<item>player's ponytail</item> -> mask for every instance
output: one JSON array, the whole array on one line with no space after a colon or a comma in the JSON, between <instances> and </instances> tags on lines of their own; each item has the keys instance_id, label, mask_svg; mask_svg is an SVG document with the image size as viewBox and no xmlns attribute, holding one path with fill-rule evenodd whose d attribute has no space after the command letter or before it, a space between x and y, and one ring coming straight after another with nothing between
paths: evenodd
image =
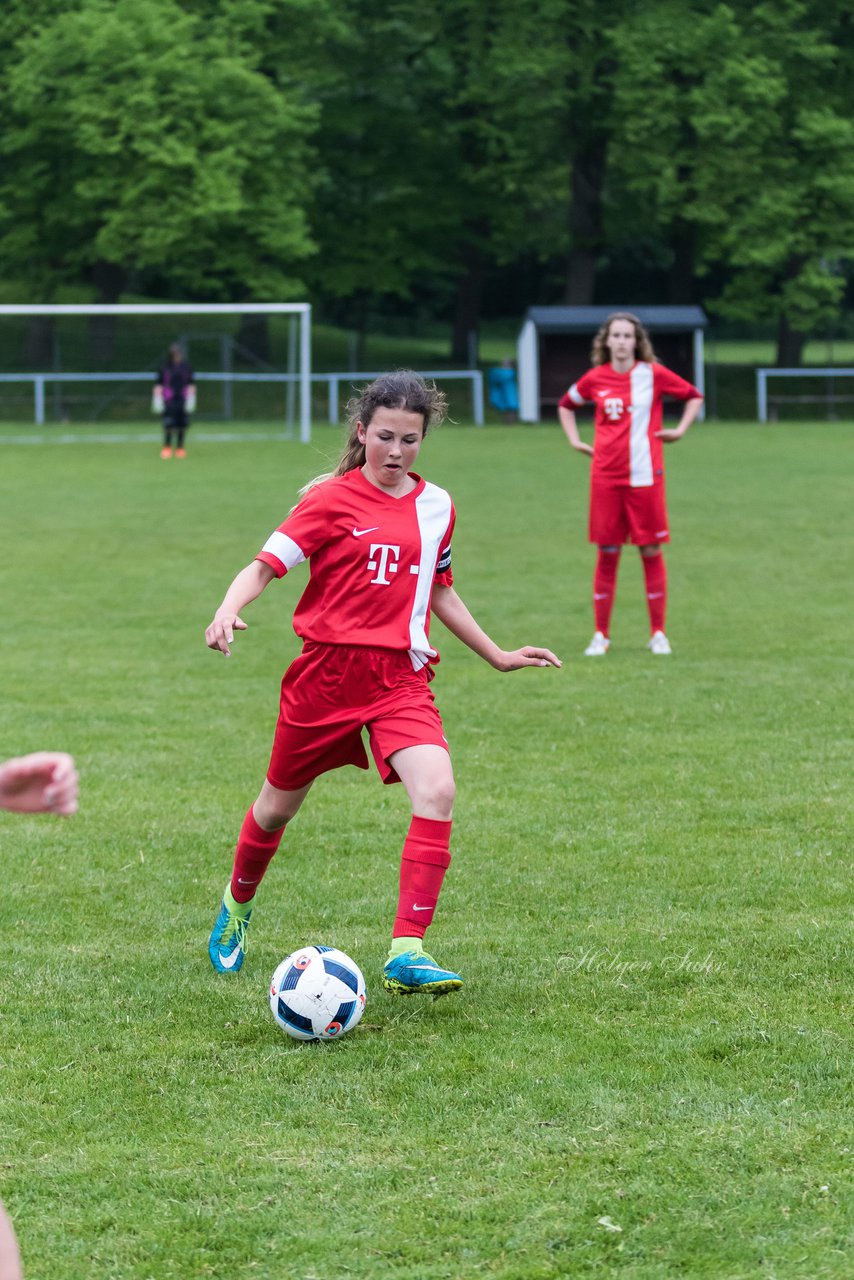
<instances>
[{"instance_id":1,"label":"player's ponytail","mask_svg":"<svg viewBox=\"0 0 854 1280\"><path fill-rule=\"evenodd\" d=\"M343 451L334 470L317 476L299 490L299 496L303 497L311 488L331 478L341 476L365 463L365 446L358 438L358 426L368 427L377 408L400 409L422 415L424 437L430 428L443 422L447 411L447 399L433 382L427 382L411 370L398 370L391 373L382 375L349 400L347 407L348 438Z\"/></svg>"}]
</instances>

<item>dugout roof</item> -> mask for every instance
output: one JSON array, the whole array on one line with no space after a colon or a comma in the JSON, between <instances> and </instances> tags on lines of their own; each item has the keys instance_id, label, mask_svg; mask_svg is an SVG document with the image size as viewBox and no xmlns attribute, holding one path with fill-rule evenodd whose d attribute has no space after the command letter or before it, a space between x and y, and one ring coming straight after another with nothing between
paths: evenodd
<instances>
[{"instance_id":1,"label":"dugout roof","mask_svg":"<svg viewBox=\"0 0 854 1280\"><path fill-rule=\"evenodd\" d=\"M629 311L636 315L650 331L683 332L707 327L708 320L701 307L697 306L541 306L528 308L525 319L533 322L537 329L544 332L585 333L592 337L608 316L619 311Z\"/></svg>"}]
</instances>

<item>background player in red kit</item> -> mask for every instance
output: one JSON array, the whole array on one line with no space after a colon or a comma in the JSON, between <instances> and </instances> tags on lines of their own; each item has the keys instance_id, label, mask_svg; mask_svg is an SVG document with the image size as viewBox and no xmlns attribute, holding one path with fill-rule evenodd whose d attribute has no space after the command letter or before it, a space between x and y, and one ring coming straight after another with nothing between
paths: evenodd
<instances>
[{"instance_id":1,"label":"background player in red kit","mask_svg":"<svg viewBox=\"0 0 854 1280\"><path fill-rule=\"evenodd\" d=\"M443 969L423 949L424 932L431 922L448 865L454 783L448 747L428 683L438 656L428 637L431 611L464 643L500 671L562 665L550 650L528 646L510 652L500 649L478 625L452 586L451 543L455 514L449 494L411 471L428 428L444 417L444 396L412 373L402 371L379 378L349 405L350 438L335 471L306 487L301 500L251 563L236 576L206 633L206 644L229 656L235 630L246 629L239 612L274 579L307 558L311 577L294 613L294 627L305 646L283 677L279 715L267 778L242 824L231 875L209 943L209 955L217 972L237 971L243 963L247 927L257 888L288 824L319 774L346 764L369 767L360 732L367 726L373 756L384 783L402 781L412 805L412 819L403 849L398 906L382 983L390 992L444 994L463 985L459 974Z\"/></svg>"},{"instance_id":2,"label":"background player in red kit","mask_svg":"<svg viewBox=\"0 0 854 1280\"><path fill-rule=\"evenodd\" d=\"M661 545L670 539L666 509L662 443L680 440L696 417L704 399L698 389L656 361L647 331L638 319L629 313L614 313L606 321L594 339L591 356L594 366L573 384L559 402L558 414L572 448L592 456L589 539L599 547L593 585L595 633L585 652L587 656L604 656L610 644L609 631L621 547L626 541L640 547L652 633L647 647L658 656L672 653L664 630L667 595L666 570ZM595 405L595 434L593 447L581 441L573 409L589 401ZM662 398L668 395L686 402L676 428L662 428Z\"/></svg>"}]
</instances>

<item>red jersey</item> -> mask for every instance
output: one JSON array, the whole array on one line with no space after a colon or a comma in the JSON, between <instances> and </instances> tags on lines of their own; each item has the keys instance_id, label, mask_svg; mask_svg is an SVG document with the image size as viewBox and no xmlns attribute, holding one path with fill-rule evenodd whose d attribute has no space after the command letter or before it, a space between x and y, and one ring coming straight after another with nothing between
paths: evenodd
<instances>
[{"instance_id":1,"label":"red jersey","mask_svg":"<svg viewBox=\"0 0 854 1280\"><path fill-rule=\"evenodd\" d=\"M595 435L591 478L609 483L626 483L636 488L661 483L663 479L663 445L656 433L662 426L662 398L667 395L683 401L702 396L697 388L661 364L636 362L630 370L618 373L609 363L593 367L573 384L559 402L562 407L573 409L587 402L595 404Z\"/></svg>"},{"instance_id":2,"label":"red jersey","mask_svg":"<svg viewBox=\"0 0 854 1280\"><path fill-rule=\"evenodd\" d=\"M368 482L358 467L341 477L334 477L311 488L256 557L273 568L279 578L305 559L310 563L310 580L294 611L293 628L302 639L322 643L374 647L408 652L415 671L439 657L428 641L430 604L434 583L452 586L451 541L456 514L449 493L410 472L417 485L410 493L397 499Z\"/></svg>"}]
</instances>

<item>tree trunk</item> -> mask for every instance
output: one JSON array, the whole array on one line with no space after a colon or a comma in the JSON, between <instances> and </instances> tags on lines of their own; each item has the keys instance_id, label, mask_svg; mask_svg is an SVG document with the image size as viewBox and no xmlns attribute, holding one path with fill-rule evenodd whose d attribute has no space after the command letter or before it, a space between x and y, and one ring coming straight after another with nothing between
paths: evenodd
<instances>
[{"instance_id":1,"label":"tree trunk","mask_svg":"<svg viewBox=\"0 0 854 1280\"><path fill-rule=\"evenodd\" d=\"M116 317L112 315L94 315L89 317L89 363L92 370L107 368L112 364L115 355L116 343ZM93 265L89 276L97 291L96 303L101 304L117 304L127 281L126 270L117 264L100 261Z\"/></svg>"},{"instance_id":2,"label":"tree trunk","mask_svg":"<svg viewBox=\"0 0 854 1280\"><path fill-rule=\"evenodd\" d=\"M809 335L804 331L794 328L791 324L784 305L779 317L777 335L777 367L800 367L803 349ZM805 258L801 256L792 256L785 265L784 278L785 285L798 278L805 265Z\"/></svg>"},{"instance_id":3,"label":"tree trunk","mask_svg":"<svg viewBox=\"0 0 854 1280\"><path fill-rule=\"evenodd\" d=\"M785 313L781 313L778 324L776 365L781 368L790 367L800 367L802 359L803 349L809 335L803 331L792 328Z\"/></svg>"},{"instance_id":4,"label":"tree trunk","mask_svg":"<svg viewBox=\"0 0 854 1280\"><path fill-rule=\"evenodd\" d=\"M271 349L269 327L269 316L265 314L245 314L240 317L240 323L236 338L236 344L244 354L249 356L252 362L269 366L271 362Z\"/></svg>"},{"instance_id":5,"label":"tree trunk","mask_svg":"<svg viewBox=\"0 0 854 1280\"><path fill-rule=\"evenodd\" d=\"M23 358L25 367L29 370L53 370L54 363L55 319L50 316L35 316L29 321L23 342Z\"/></svg>"},{"instance_id":6,"label":"tree trunk","mask_svg":"<svg viewBox=\"0 0 854 1280\"><path fill-rule=\"evenodd\" d=\"M603 246L602 197L605 173L605 145L595 135L574 157L571 176L571 203L569 217L571 244L568 260L564 299L567 306L591 305L594 301L597 269Z\"/></svg>"},{"instance_id":7,"label":"tree trunk","mask_svg":"<svg viewBox=\"0 0 854 1280\"><path fill-rule=\"evenodd\" d=\"M462 367L469 367L472 358L476 364L480 313L483 287L483 259L479 244L470 239L464 246L461 254L462 270L457 281L455 309L452 336L451 359Z\"/></svg>"},{"instance_id":8,"label":"tree trunk","mask_svg":"<svg viewBox=\"0 0 854 1280\"><path fill-rule=\"evenodd\" d=\"M360 290L353 303L353 316L355 323L355 344L354 348L355 372L365 371L367 367L367 346L369 313L368 296L364 290Z\"/></svg>"},{"instance_id":9,"label":"tree trunk","mask_svg":"<svg viewBox=\"0 0 854 1280\"><path fill-rule=\"evenodd\" d=\"M670 305L688 305L694 302L694 239L688 226L676 224L673 229L671 239L673 258L668 271L667 284L667 298Z\"/></svg>"}]
</instances>

